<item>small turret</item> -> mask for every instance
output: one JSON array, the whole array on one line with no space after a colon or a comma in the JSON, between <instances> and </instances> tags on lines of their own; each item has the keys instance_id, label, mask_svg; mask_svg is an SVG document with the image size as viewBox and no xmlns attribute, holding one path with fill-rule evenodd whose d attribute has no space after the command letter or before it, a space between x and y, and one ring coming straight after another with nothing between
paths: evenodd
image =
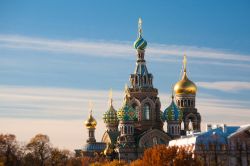
<instances>
[{"instance_id":1,"label":"small turret","mask_svg":"<svg viewBox=\"0 0 250 166\"><path fill-rule=\"evenodd\" d=\"M109 95L110 101L110 105L108 110L104 113L103 118L104 122L106 125L106 130L109 131L117 131L118 129L118 125L119 121L117 117L117 111L114 109L113 104L112 93L112 89L110 92L110 97Z\"/></svg>"},{"instance_id":2,"label":"small turret","mask_svg":"<svg viewBox=\"0 0 250 166\"><path fill-rule=\"evenodd\" d=\"M92 110L93 106L92 102L89 103L90 111L89 116L87 120L85 121L85 125L88 130L89 136L88 140L87 138L87 143L94 143L96 142L95 135L95 130L97 123L93 116L92 115Z\"/></svg>"},{"instance_id":3,"label":"small turret","mask_svg":"<svg viewBox=\"0 0 250 166\"><path fill-rule=\"evenodd\" d=\"M183 114L182 112L175 103L173 93L172 96L172 100L170 105L165 110L163 114L163 119L167 121L167 131L171 137L176 138L180 136L181 134L181 125Z\"/></svg>"}]
</instances>

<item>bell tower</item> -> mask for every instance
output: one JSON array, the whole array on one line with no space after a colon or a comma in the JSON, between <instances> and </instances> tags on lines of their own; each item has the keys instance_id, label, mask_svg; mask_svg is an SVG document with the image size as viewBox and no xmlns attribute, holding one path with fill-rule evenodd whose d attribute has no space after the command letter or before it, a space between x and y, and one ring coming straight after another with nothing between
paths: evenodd
<instances>
[{"instance_id":1,"label":"bell tower","mask_svg":"<svg viewBox=\"0 0 250 166\"><path fill-rule=\"evenodd\" d=\"M129 87L125 87L125 93L129 103L138 113L138 121L135 122L135 133L141 133L146 130L155 128L162 130L163 128L163 123L160 117L160 112L161 104L158 95L158 90L153 87L153 74L149 73L146 65L145 54L145 50L147 46L147 41L143 39L142 34L142 21L139 17L138 26L138 37L134 43L134 48L136 49L137 55L136 66L133 74L131 74L129 79L130 83Z\"/></svg>"},{"instance_id":2,"label":"bell tower","mask_svg":"<svg viewBox=\"0 0 250 166\"><path fill-rule=\"evenodd\" d=\"M183 62L183 71L181 80L176 83L174 87L175 96L175 100L179 108L182 110L183 114L184 130L187 131L189 130L189 122L191 122L193 127L193 130L198 132L200 131L201 117L197 110L195 106L196 102L196 97L197 87L187 76L187 62L186 55L184 55Z\"/></svg>"}]
</instances>

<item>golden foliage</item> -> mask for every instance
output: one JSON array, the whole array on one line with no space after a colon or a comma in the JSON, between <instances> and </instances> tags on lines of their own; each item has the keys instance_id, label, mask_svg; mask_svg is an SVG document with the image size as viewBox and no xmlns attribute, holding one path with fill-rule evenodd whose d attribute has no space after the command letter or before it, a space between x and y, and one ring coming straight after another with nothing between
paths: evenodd
<instances>
[{"instance_id":1,"label":"golden foliage","mask_svg":"<svg viewBox=\"0 0 250 166\"><path fill-rule=\"evenodd\" d=\"M193 153L186 151L184 149L176 147L168 147L165 145L159 145L152 148L145 150L144 154L141 159L136 160L131 163L130 165L133 166L141 166L139 165L148 166L155 166L153 165L162 166L181 166L186 165L184 166L195 165L201 165L199 161L196 159L192 158L192 155Z\"/></svg>"}]
</instances>

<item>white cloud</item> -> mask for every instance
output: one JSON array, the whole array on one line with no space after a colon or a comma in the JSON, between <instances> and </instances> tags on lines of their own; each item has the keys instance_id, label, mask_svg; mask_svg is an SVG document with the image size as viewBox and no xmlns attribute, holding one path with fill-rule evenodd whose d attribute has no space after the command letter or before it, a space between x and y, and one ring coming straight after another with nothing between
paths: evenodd
<instances>
[{"instance_id":1,"label":"white cloud","mask_svg":"<svg viewBox=\"0 0 250 166\"><path fill-rule=\"evenodd\" d=\"M49 135L53 144L61 148L67 148L72 150L76 148L80 148L85 142L87 137L87 133L83 123L87 116L89 111L88 106L88 101L93 99L94 106L93 113L98 122L96 133L97 141L101 139L105 127L102 119L102 115L108 108L108 90L95 90L60 88L23 87L19 86L0 86L0 133L15 133L20 141L27 141L37 133L43 133ZM250 115L249 102L242 100L225 100L212 97L207 97L197 96L197 107L202 117L203 126L207 123L223 123L240 125L249 123ZM114 107L117 109L121 107L123 96L123 91L113 91ZM168 106L170 102L170 94L160 93L160 97L162 104L162 110Z\"/></svg>"},{"instance_id":2,"label":"white cloud","mask_svg":"<svg viewBox=\"0 0 250 166\"><path fill-rule=\"evenodd\" d=\"M229 92L234 92L242 90L250 90L250 82L234 81L219 81L217 82L197 82L197 85L200 87L208 89L212 89L217 90Z\"/></svg>"},{"instance_id":3,"label":"white cloud","mask_svg":"<svg viewBox=\"0 0 250 166\"><path fill-rule=\"evenodd\" d=\"M74 40L59 40L39 38L22 36L8 35L0 35L0 47L5 48L17 49L36 50L53 52L72 53L87 55L100 56L110 56L117 57L132 56L135 52L132 47L131 42L103 41L92 41L84 40L80 41ZM250 56L235 53L231 53L227 51L223 50L219 50L201 47L189 46L167 45L162 44L150 43L147 52L149 55L154 56L154 60L164 61L165 60L169 60L170 57L177 56L181 56L185 53L190 57L201 59L206 58L204 59L225 60L243 62L250 62ZM243 63L243 67L247 66ZM225 62L221 62L222 64L227 63Z\"/></svg>"}]
</instances>

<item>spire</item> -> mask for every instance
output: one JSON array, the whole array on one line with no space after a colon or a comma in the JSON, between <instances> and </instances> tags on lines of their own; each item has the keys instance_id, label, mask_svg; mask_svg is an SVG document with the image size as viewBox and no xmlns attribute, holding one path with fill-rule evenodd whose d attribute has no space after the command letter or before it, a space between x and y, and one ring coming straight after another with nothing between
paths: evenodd
<instances>
[{"instance_id":1,"label":"spire","mask_svg":"<svg viewBox=\"0 0 250 166\"><path fill-rule=\"evenodd\" d=\"M187 62L186 54L184 54L183 61L184 74L186 72L186 68Z\"/></svg>"},{"instance_id":2,"label":"spire","mask_svg":"<svg viewBox=\"0 0 250 166\"><path fill-rule=\"evenodd\" d=\"M142 20L143 19L139 18L138 23L138 37L142 36Z\"/></svg>"},{"instance_id":3,"label":"spire","mask_svg":"<svg viewBox=\"0 0 250 166\"><path fill-rule=\"evenodd\" d=\"M93 104L91 100L89 102L89 116L92 116Z\"/></svg>"},{"instance_id":4,"label":"spire","mask_svg":"<svg viewBox=\"0 0 250 166\"><path fill-rule=\"evenodd\" d=\"M111 105L112 107L113 101L113 94L112 89L111 87L109 94L110 107Z\"/></svg>"},{"instance_id":5,"label":"spire","mask_svg":"<svg viewBox=\"0 0 250 166\"><path fill-rule=\"evenodd\" d=\"M172 86L172 95L171 96L173 102L174 100L174 86Z\"/></svg>"},{"instance_id":6,"label":"spire","mask_svg":"<svg viewBox=\"0 0 250 166\"><path fill-rule=\"evenodd\" d=\"M183 59L182 72L181 70L180 76L180 80L183 79L181 80L187 79L187 61L186 54L184 54Z\"/></svg>"},{"instance_id":7,"label":"spire","mask_svg":"<svg viewBox=\"0 0 250 166\"><path fill-rule=\"evenodd\" d=\"M144 51L147 46L147 41L142 38L142 20L143 19L139 18L138 23L138 36L135 42L134 43L134 48L138 50L138 51L141 50L139 51Z\"/></svg>"},{"instance_id":8,"label":"spire","mask_svg":"<svg viewBox=\"0 0 250 166\"><path fill-rule=\"evenodd\" d=\"M128 86L129 85L125 84L125 95L124 99L123 104L126 105L128 101L128 95L127 97L128 90Z\"/></svg>"}]
</instances>

